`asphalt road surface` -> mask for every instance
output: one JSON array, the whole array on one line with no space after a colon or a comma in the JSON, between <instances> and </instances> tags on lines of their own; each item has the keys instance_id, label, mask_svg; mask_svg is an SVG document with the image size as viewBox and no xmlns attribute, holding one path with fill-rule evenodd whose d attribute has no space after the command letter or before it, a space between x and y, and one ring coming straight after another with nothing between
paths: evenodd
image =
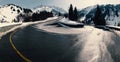
<instances>
[{"instance_id":1,"label":"asphalt road surface","mask_svg":"<svg viewBox=\"0 0 120 62\"><path fill-rule=\"evenodd\" d=\"M23 28L20 29L15 32L12 32L2 37L2 38L0 41L0 62L25 62L25 60L20 55L22 54L23 56L33 62L119 62L120 60L120 53L119 55L120 50L119 48L120 40L119 42L120 38L119 35L120 33L113 30L107 31L105 30L92 27L88 27L85 31L78 34L67 34L51 33L42 31L36 28L33 27L36 25L33 25ZM19 54L17 53L11 45L10 41L11 39L14 44L14 45L21 54ZM15 34L12 36L10 35Z\"/></svg>"}]
</instances>

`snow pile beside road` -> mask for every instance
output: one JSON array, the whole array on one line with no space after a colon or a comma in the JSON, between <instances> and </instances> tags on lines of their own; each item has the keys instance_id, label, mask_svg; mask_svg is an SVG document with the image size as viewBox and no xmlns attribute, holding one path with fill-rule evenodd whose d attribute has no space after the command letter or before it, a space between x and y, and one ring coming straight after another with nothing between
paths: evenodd
<instances>
[{"instance_id":1,"label":"snow pile beside road","mask_svg":"<svg viewBox=\"0 0 120 62\"><path fill-rule=\"evenodd\" d=\"M80 24L80 23L73 21L70 20L66 18L64 18L59 21L60 22L68 24Z\"/></svg>"},{"instance_id":2,"label":"snow pile beside road","mask_svg":"<svg viewBox=\"0 0 120 62\"><path fill-rule=\"evenodd\" d=\"M59 18L57 16L55 17L48 18L45 20L51 20Z\"/></svg>"},{"instance_id":3,"label":"snow pile beside road","mask_svg":"<svg viewBox=\"0 0 120 62\"><path fill-rule=\"evenodd\" d=\"M110 29L120 30L120 27L118 26L107 25L107 27L112 28Z\"/></svg>"},{"instance_id":4,"label":"snow pile beside road","mask_svg":"<svg viewBox=\"0 0 120 62\"><path fill-rule=\"evenodd\" d=\"M21 22L19 23L0 23L0 29L2 27L14 25L21 24Z\"/></svg>"},{"instance_id":5,"label":"snow pile beside road","mask_svg":"<svg viewBox=\"0 0 120 62\"><path fill-rule=\"evenodd\" d=\"M83 28L73 28L59 27L53 26L45 24L40 24L36 25L33 27L41 31L49 32L54 33L67 34L79 34L83 32L87 29L88 26L86 26Z\"/></svg>"}]
</instances>

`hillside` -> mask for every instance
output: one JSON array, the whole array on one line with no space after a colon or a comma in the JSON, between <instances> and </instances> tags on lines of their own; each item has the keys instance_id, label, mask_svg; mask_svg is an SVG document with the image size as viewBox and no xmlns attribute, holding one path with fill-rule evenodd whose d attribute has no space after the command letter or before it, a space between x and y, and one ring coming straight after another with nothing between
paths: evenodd
<instances>
[{"instance_id":1,"label":"hillside","mask_svg":"<svg viewBox=\"0 0 120 62\"><path fill-rule=\"evenodd\" d=\"M18 6L14 4L8 4L6 5L0 6L0 23L6 23L21 22L26 22L33 21L33 18L36 22L37 19L40 20L42 19L40 18L45 19L48 17L43 17L37 15L41 15L50 16L46 14L50 14L54 16L66 13L66 11L61 8L53 6L42 6L42 5L37 7L33 9L25 8Z\"/></svg>"},{"instance_id":2,"label":"hillside","mask_svg":"<svg viewBox=\"0 0 120 62\"><path fill-rule=\"evenodd\" d=\"M112 25L117 26L118 24L119 22L120 24L120 4L116 5L108 4L106 5L99 5L101 9L102 13L102 14L104 17L107 23L107 25ZM95 6L92 6L85 8L80 11L79 10L79 14L80 18L84 18L85 22L88 24L94 23L92 21L93 16L94 17L97 5L93 5Z\"/></svg>"},{"instance_id":3,"label":"hillside","mask_svg":"<svg viewBox=\"0 0 120 62\"><path fill-rule=\"evenodd\" d=\"M42 5L38 6L32 9L35 14L36 12L39 13L42 11L52 12L54 15L59 15L59 13L63 14L67 12L63 9L55 6L49 6Z\"/></svg>"},{"instance_id":4,"label":"hillside","mask_svg":"<svg viewBox=\"0 0 120 62\"><path fill-rule=\"evenodd\" d=\"M21 14L25 14L23 15L30 13L28 12L32 12L30 9L24 8L21 7L13 4L6 4L8 5L4 5L0 7L0 21L1 23L5 23L18 22L22 21L24 20L19 20L17 17Z\"/></svg>"}]
</instances>

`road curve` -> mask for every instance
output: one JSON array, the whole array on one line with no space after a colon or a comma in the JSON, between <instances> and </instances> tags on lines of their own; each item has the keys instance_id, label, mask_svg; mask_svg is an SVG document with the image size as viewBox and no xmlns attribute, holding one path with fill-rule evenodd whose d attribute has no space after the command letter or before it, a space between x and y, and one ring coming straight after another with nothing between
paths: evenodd
<instances>
[{"instance_id":1,"label":"road curve","mask_svg":"<svg viewBox=\"0 0 120 62\"><path fill-rule=\"evenodd\" d=\"M54 34L47 31L48 32L42 31L42 30L38 28L34 28L35 25L32 25L25 28L20 29L20 30L15 33L14 32L14 36L12 36L13 42L18 51L22 53L21 54L28 58L33 62L118 62L120 61L119 58L120 56L119 51L120 53L119 44L120 44L119 42L120 38L119 33L120 35L119 31L116 31L112 30L108 31L101 29L95 28L91 26L84 27L82 32L78 29L76 30L81 32L78 34L70 34L54 33ZM0 42L0 52L1 50L0 57L0 61L2 62L6 62L7 59L10 62L24 62L24 60L20 58L20 57L12 48L9 42L8 43L11 32L3 37L2 38ZM80 28L81 30L83 29L81 28ZM68 31L70 30L69 28Z\"/></svg>"},{"instance_id":2,"label":"road curve","mask_svg":"<svg viewBox=\"0 0 120 62\"><path fill-rule=\"evenodd\" d=\"M15 46L12 38L14 35L14 33L18 30L15 30L15 31L7 34L0 39L0 53L1 51L0 58L0 62L7 62L5 61L9 62L7 61L11 62L15 62L18 61L19 62L23 62L24 59L25 61L26 62L32 62L23 55L22 54L19 50L17 50L16 46ZM52 19L48 20L44 22L45 21L41 22L37 22L40 24L40 23L44 23L50 21L52 21L50 20ZM59 17L59 18L52 20L54 21L62 19L62 17ZM18 58L20 59L15 59ZM37 24L36 22L35 24ZM24 27L24 26L23 25L23 27ZM9 43L9 41L10 41L10 42Z\"/></svg>"},{"instance_id":3,"label":"road curve","mask_svg":"<svg viewBox=\"0 0 120 62\"><path fill-rule=\"evenodd\" d=\"M14 35L14 33L18 30L16 30L10 34L9 40L12 47L17 54L26 62L33 62L31 60L27 58L18 50L14 44L12 39Z\"/></svg>"}]
</instances>

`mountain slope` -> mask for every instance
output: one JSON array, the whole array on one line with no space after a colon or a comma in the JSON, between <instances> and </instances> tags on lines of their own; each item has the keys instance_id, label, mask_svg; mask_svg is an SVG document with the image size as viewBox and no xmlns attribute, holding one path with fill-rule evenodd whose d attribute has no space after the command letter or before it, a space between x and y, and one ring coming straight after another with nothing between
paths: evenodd
<instances>
[{"instance_id":1,"label":"mountain slope","mask_svg":"<svg viewBox=\"0 0 120 62\"><path fill-rule=\"evenodd\" d=\"M40 13L45 11L50 12L51 12L55 15L53 16L66 13L66 11L61 8L60 8L53 6L42 6L42 5L37 7L33 9L23 8L14 4L8 4L6 5L0 6L0 23L7 23L18 22L22 21L21 22L25 21L29 21L34 19L31 19L34 13L36 13L40 14Z\"/></svg>"},{"instance_id":2,"label":"mountain slope","mask_svg":"<svg viewBox=\"0 0 120 62\"><path fill-rule=\"evenodd\" d=\"M10 4L2 6L0 8L0 22L9 22L7 23L13 22L13 21L16 17L18 15L22 13L24 13L24 12L23 8L20 7L13 4Z\"/></svg>"},{"instance_id":3,"label":"mountain slope","mask_svg":"<svg viewBox=\"0 0 120 62\"><path fill-rule=\"evenodd\" d=\"M99 5L101 9L102 13L102 14L104 17L107 23L107 25L112 25L117 26L118 24L119 22L120 24L120 4L116 5L108 4L106 5ZM89 24L93 23L92 20L93 16L94 17L97 5L93 5L95 6L91 6L84 9L80 11L79 10L79 14L80 18L84 18L82 17L86 18L84 19L87 24Z\"/></svg>"},{"instance_id":4,"label":"mountain slope","mask_svg":"<svg viewBox=\"0 0 120 62\"><path fill-rule=\"evenodd\" d=\"M41 5L33 9L34 14L36 11L36 13L40 13L42 11L52 12L54 15L58 15L59 13L63 14L67 12L63 9L58 7L52 6L45 6Z\"/></svg>"},{"instance_id":5,"label":"mountain slope","mask_svg":"<svg viewBox=\"0 0 120 62\"><path fill-rule=\"evenodd\" d=\"M12 4L6 4L8 5L4 5L0 7L0 22L3 23L3 22L10 23L15 21L16 19L17 21L17 16L21 14L25 14L29 12L27 11L31 9L29 9L23 8L19 6Z\"/></svg>"}]
</instances>

